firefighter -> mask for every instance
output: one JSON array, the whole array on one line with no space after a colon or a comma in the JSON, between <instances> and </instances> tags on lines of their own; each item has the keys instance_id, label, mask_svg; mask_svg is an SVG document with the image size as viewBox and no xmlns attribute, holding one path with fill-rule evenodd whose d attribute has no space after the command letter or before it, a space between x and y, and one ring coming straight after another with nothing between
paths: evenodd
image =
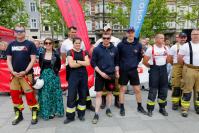
<instances>
[{"instance_id":1,"label":"firefighter","mask_svg":"<svg viewBox=\"0 0 199 133\"><path fill-rule=\"evenodd\" d=\"M168 114L165 108L167 104L166 98L167 100L168 84L167 63L167 49L164 45L164 35L162 34L157 34L155 37L155 43L152 47L148 48L146 52L144 57L143 64L150 68L149 73L149 89L147 105L148 113L149 116L152 117L154 108L155 106L155 100L158 93L158 98L159 108L160 106L159 112L164 116L168 116Z\"/></svg>"},{"instance_id":2,"label":"firefighter","mask_svg":"<svg viewBox=\"0 0 199 133\"><path fill-rule=\"evenodd\" d=\"M23 120L22 109L23 111L24 107L22 97L22 91L25 94L27 103L32 112L32 119L31 124L36 124L38 120L37 118L37 114L39 109L39 107L38 103L36 99L35 93L32 87L33 75L33 64L35 63L36 59L36 54L37 52L34 43L25 39L26 34L25 33L25 27L19 24L15 26L15 32L16 40L10 43L8 47L6 52L7 54L7 61L8 67L12 75L12 77L10 85L10 92L13 104L14 104L15 118L12 122L12 125L16 125L21 121Z\"/></svg>"},{"instance_id":3,"label":"firefighter","mask_svg":"<svg viewBox=\"0 0 199 133\"><path fill-rule=\"evenodd\" d=\"M170 48L169 53L169 63L173 65L172 74L172 82L171 80L172 86L172 94L171 98L172 104L172 108L173 110L177 110L180 103L181 96L182 90L181 92L181 87L182 71L183 65L179 64L177 58L179 51L179 49L184 45L182 44L186 43L187 37L187 35L183 32L178 35L179 39L178 37L178 42Z\"/></svg>"},{"instance_id":4,"label":"firefighter","mask_svg":"<svg viewBox=\"0 0 199 133\"><path fill-rule=\"evenodd\" d=\"M84 121L85 120L84 115L85 117L86 104L86 100L88 89L88 76L86 68L86 66L90 65L89 56L88 58L88 53L82 50L81 47L81 38L75 37L73 40L73 49L69 50L67 54L68 61L70 68L70 74L68 82L68 94L67 101L66 118L64 122L64 124L67 124L75 120L76 104L76 102L77 94L79 98L77 108L78 117L80 121Z\"/></svg>"},{"instance_id":5,"label":"firefighter","mask_svg":"<svg viewBox=\"0 0 199 133\"><path fill-rule=\"evenodd\" d=\"M190 102L192 94L192 90L193 92L195 97L194 100L195 109L197 114L199 114L199 53L198 55L199 47L199 29L193 29L191 33L191 41L183 45L180 49L178 57L180 63L183 64L182 77L182 87L181 110L182 111L181 114L183 117L188 117L188 111L190 106Z\"/></svg>"},{"instance_id":6,"label":"firefighter","mask_svg":"<svg viewBox=\"0 0 199 133\"><path fill-rule=\"evenodd\" d=\"M74 37L75 39L77 32L77 28L73 26L69 27L68 37L69 36L66 40L63 41L63 42L60 49L62 59L64 63L66 63L66 80L67 82L70 74L70 68L66 59L67 52L71 50L73 47L73 43L72 41ZM91 98L89 92L89 91L88 89L87 96L87 104L86 102L87 108L88 110L95 111L95 108L93 107ZM84 50L85 50L85 46L83 41L81 41L81 49ZM78 100L77 98L77 102L78 104Z\"/></svg>"}]
</instances>

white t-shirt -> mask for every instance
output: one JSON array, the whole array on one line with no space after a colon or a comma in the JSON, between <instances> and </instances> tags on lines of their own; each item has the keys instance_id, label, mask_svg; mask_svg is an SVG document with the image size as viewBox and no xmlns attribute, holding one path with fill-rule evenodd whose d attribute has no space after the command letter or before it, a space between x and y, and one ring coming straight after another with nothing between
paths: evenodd
<instances>
[{"instance_id":1,"label":"white t-shirt","mask_svg":"<svg viewBox=\"0 0 199 133\"><path fill-rule=\"evenodd\" d=\"M73 48L73 44L72 40L68 38L69 39L64 40L61 46L60 51L62 53L68 54L66 53ZM81 49L84 50L85 50L85 46L83 40L81 43Z\"/></svg>"},{"instance_id":2,"label":"white t-shirt","mask_svg":"<svg viewBox=\"0 0 199 133\"><path fill-rule=\"evenodd\" d=\"M181 44L176 44L174 45L170 48L170 49L168 54L172 56L173 58L173 63L178 63L177 59L178 57L177 58L179 50L182 46Z\"/></svg>"},{"instance_id":3,"label":"white t-shirt","mask_svg":"<svg viewBox=\"0 0 199 133\"><path fill-rule=\"evenodd\" d=\"M148 63L151 65L154 65L153 62L152 48L153 49L154 46L154 57L155 59L156 65L161 66L161 65L165 65L167 62L166 63L167 56L168 48L163 46L162 48L161 46L161 48L155 45L153 46L153 47L149 47L145 53L145 56L151 57L150 58Z\"/></svg>"},{"instance_id":4,"label":"white t-shirt","mask_svg":"<svg viewBox=\"0 0 199 133\"><path fill-rule=\"evenodd\" d=\"M179 55L183 55L184 56L183 59L185 64L190 64L190 55L189 44L187 43L185 44L181 47L179 51ZM199 66L199 43L197 44L195 44L191 42L191 44L193 52L193 65L195 66Z\"/></svg>"},{"instance_id":5,"label":"white t-shirt","mask_svg":"<svg viewBox=\"0 0 199 133\"><path fill-rule=\"evenodd\" d=\"M110 43L111 41L116 48L117 46L121 41L120 39L113 36L111 36L111 38ZM96 47L102 42L103 42L102 38L100 38L94 45L94 47Z\"/></svg>"}]
</instances>

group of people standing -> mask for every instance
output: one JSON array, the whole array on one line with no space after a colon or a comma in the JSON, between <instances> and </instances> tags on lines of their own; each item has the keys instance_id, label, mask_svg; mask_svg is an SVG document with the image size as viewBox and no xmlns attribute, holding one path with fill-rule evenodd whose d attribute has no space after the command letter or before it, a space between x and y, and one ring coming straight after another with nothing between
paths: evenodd
<instances>
[{"instance_id":1,"label":"group of people standing","mask_svg":"<svg viewBox=\"0 0 199 133\"><path fill-rule=\"evenodd\" d=\"M84 121L86 108L95 112L92 123L97 124L99 120L99 112L106 107L106 116L112 117L111 107L112 103L112 93L115 97L115 106L119 108L121 116L125 116L125 90L129 81L135 93L137 104L137 111L145 115L152 117L155 104L156 96L160 108L159 111L163 116L169 116L166 110L168 87L168 82L167 63L173 64L172 81L172 109L176 111L181 104L182 116L187 117L192 91L194 89L195 110L199 115L199 55L197 52L199 49L199 29L193 30L191 34L192 42L186 43L187 36L184 32L177 35L178 39L176 44L169 49L165 44L164 34L157 34L155 37L155 44L147 48L145 52L135 35L135 29L131 26L126 32L126 36L121 40L113 36L110 26L105 26L102 38L97 41L92 50L92 56L86 51L82 39L76 36L77 28L73 26L69 28L69 38L64 41L60 49L61 57L53 48L54 41L50 38L44 39L44 49L38 54L35 46L31 41L25 40L25 28L19 24L15 28L16 41L11 42L7 49L7 64L12 76L10 87L10 92L14 106L15 118L12 124L15 125L23 120L22 110L24 109L21 93L24 92L28 104L32 112L32 124L36 124L39 116L45 120L52 119L56 116L59 117L64 117L64 108L60 80L58 75L61 65L61 59L66 65L66 79L68 82L67 105L66 110L66 118L63 124L67 124L75 120L76 111L80 121ZM142 99L139 76L137 68L142 59L145 66L149 67L149 89L147 105L147 112L142 105ZM33 69L37 54L38 60L41 70L41 74L40 78L44 80L44 86L38 92L38 98L36 98L35 92L32 86L34 84ZM86 67L90 65L95 69L95 82L96 100L94 109L89 93L88 82L88 76Z\"/></svg>"}]
</instances>

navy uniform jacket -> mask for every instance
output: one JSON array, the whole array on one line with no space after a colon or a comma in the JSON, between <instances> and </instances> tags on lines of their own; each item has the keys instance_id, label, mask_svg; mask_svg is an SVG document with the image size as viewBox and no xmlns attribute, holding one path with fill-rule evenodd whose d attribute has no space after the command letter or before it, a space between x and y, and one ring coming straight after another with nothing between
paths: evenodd
<instances>
[{"instance_id":1,"label":"navy uniform jacket","mask_svg":"<svg viewBox=\"0 0 199 133\"><path fill-rule=\"evenodd\" d=\"M99 69L107 74L110 74L115 72L115 67L118 66L119 66L119 57L117 48L111 43L110 42L110 46L108 48L104 47L102 43L101 43L95 48L94 48L92 56L91 63L92 67L95 68L97 66Z\"/></svg>"}]
</instances>

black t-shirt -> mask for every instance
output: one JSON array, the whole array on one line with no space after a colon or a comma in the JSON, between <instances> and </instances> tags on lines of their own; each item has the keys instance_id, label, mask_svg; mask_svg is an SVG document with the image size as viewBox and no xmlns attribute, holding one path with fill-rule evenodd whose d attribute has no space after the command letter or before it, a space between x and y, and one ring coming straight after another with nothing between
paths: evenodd
<instances>
[{"instance_id":1,"label":"black t-shirt","mask_svg":"<svg viewBox=\"0 0 199 133\"><path fill-rule=\"evenodd\" d=\"M89 55L88 52L82 50L79 52L74 51L75 50L73 50L71 50L67 52L67 56L73 56L74 53L74 56L73 60L77 60L84 61L84 57L87 55ZM78 68L71 68L71 70L74 70L80 72L86 72L86 67L82 66ZM73 55L72 52L72 51L73 51Z\"/></svg>"},{"instance_id":2,"label":"black t-shirt","mask_svg":"<svg viewBox=\"0 0 199 133\"><path fill-rule=\"evenodd\" d=\"M23 42L14 41L10 43L6 51L6 52L8 56L12 56L12 62L13 70L17 72L25 71L25 70L29 64L31 60L31 55L36 55L37 51L36 47L33 42L26 40ZM31 73L33 72L33 69L32 69L28 72Z\"/></svg>"}]
</instances>

